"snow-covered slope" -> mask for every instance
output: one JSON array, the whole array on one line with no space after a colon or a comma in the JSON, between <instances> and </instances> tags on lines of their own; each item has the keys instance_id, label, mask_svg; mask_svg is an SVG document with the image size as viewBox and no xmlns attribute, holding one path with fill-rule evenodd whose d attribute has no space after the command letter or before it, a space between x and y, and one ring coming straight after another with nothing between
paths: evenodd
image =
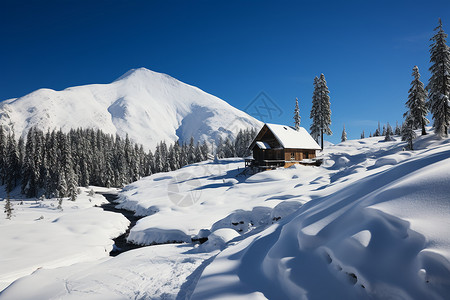
<instances>
[{"instance_id":1,"label":"snow-covered slope","mask_svg":"<svg viewBox=\"0 0 450 300\"><path fill-rule=\"evenodd\" d=\"M448 299L450 292L450 149L449 140L440 141L431 136L417 140L416 145L419 150L411 153L402 151L398 143L387 143L379 138L345 142L328 148L328 163L323 170L323 175L312 182L309 195L318 197L310 201L289 217L263 231L224 251L203 272L192 299L406 299Z\"/></svg>"},{"instance_id":2,"label":"snow-covered slope","mask_svg":"<svg viewBox=\"0 0 450 300\"><path fill-rule=\"evenodd\" d=\"M237 176L242 170L243 160L232 159L199 163L171 172L152 175L128 186L121 194L121 205L146 216L131 230L130 239L139 243L148 243L178 240L189 241L191 237L208 237L208 241L200 246L190 243L152 246L123 253L116 258L55 269L41 269L29 276L19 279L0 294L0 299L26 299L33 295L33 299L103 299L128 299L133 297L141 299L316 299L448 299L450 291L450 139L439 140L432 134L415 139L415 151L403 151L404 143L399 141L384 142L383 136L350 141L327 147L322 154L325 163L320 167L297 166L245 176Z\"/></svg>"},{"instance_id":3,"label":"snow-covered slope","mask_svg":"<svg viewBox=\"0 0 450 300\"><path fill-rule=\"evenodd\" d=\"M215 140L221 135L235 134L241 129L263 126L260 122L243 112L231 106L226 102L195 87L183 83L167 75L141 68L131 70L112 83L81 86L69 88L62 91L56 91L48 89L41 89L19 98L0 102L0 124L13 128L17 136L25 134L31 126L36 126L42 129L57 129L61 128L66 131L72 128L99 128L108 133L124 136L127 132L131 139L151 149L160 141L172 142L176 140L189 141L191 136L198 140Z\"/></svg>"}]
</instances>

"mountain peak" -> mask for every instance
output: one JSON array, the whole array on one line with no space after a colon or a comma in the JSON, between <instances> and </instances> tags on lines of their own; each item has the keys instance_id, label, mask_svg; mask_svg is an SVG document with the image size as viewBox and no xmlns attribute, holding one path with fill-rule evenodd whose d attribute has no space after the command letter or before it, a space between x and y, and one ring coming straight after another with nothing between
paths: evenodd
<instances>
[{"instance_id":1,"label":"mountain peak","mask_svg":"<svg viewBox=\"0 0 450 300\"><path fill-rule=\"evenodd\" d=\"M139 67L141 68L135 68L131 69L115 80L114 82L125 80L133 78L142 78L155 77L153 76L159 77L163 77L167 78L174 79L174 78L166 74L153 71L143 67Z\"/></svg>"},{"instance_id":2,"label":"mountain peak","mask_svg":"<svg viewBox=\"0 0 450 300\"><path fill-rule=\"evenodd\" d=\"M69 88L62 91L39 90L9 102L7 106L0 104L0 124L9 127L14 126L16 136L24 136L30 128L35 126L44 130L57 128L66 131L77 127L100 129L109 134L127 135L135 142L142 144L148 149L154 149L160 141L172 142L178 140L182 142L187 141L192 137L197 141L210 141L229 136L235 136L239 130L251 127L259 127L261 123L245 113L231 106L224 101L193 86L184 83L168 75L152 71L145 68L138 68L130 70L110 84L88 85Z\"/></svg>"}]
</instances>

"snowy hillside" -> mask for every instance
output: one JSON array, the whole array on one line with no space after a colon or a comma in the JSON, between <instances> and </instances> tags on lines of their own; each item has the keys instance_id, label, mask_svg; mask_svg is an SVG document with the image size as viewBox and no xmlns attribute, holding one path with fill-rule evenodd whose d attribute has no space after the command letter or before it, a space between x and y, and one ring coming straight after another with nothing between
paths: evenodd
<instances>
[{"instance_id":1,"label":"snowy hillside","mask_svg":"<svg viewBox=\"0 0 450 300\"><path fill-rule=\"evenodd\" d=\"M57 299L99 299L103 297L118 299L415 299L446 299L450 291L450 139L440 140L431 134L415 140L415 151L403 151L404 143L399 141L386 142L380 137L352 140L328 147L322 154L325 163L320 167L297 166L249 175L240 175L244 162L238 159L229 159L199 163L172 172L156 174L127 186L120 195L121 205L145 216L132 228L129 239L137 243L186 242L181 244L156 245L126 252L114 258L53 269L41 269L14 282L0 294L0 299ZM203 245L193 244L190 239L209 238Z\"/></svg>"},{"instance_id":2,"label":"snowy hillside","mask_svg":"<svg viewBox=\"0 0 450 300\"><path fill-rule=\"evenodd\" d=\"M7 100L0 103L0 124L14 129L17 135L22 135L27 132L30 127L36 126L44 130L62 128L65 132L72 128L100 128L106 133L117 134L124 136L127 132L131 139L153 150L156 144L162 140L172 142L178 139L188 142L191 136L198 140L212 141L221 136L234 135L241 129L252 127L259 128L262 124L245 113L231 106L224 101L197 88L183 83L167 75L141 68L131 70L112 83L81 86L68 88L62 91L56 91L48 89L41 89L19 98Z\"/></svg>"}]
</instances>

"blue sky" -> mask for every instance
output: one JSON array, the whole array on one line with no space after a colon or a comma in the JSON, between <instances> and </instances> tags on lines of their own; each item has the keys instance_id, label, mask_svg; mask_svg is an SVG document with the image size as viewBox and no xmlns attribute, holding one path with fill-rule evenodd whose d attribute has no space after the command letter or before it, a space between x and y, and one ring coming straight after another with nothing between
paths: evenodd
<instances>
[{"instance_id":1,"label":"blue sky","mask_svg":"<svg viewBox=\"0 0 450 300\"><path fill-rule=\"evenodd\" d=\"M324 72L330 91L333 135L325 139L339 143L343 124L345 124L349 138L358 138L363 129L368 133L375 130L377 122L401 123L413 66L418 65L425 85L429 77L429 40L440 16L443 20L445 32L450 33L450 1L175 1L71 1L20 1L6 0L0 3L0 100L21 96L43 87L59 90L72 86L95 83L109 83L131 68L143 67L167 74L219 97L240 109L254 112L254 99L263 91L276 106L278 110L263 120L274 123L292 124L296 96L300 99L301 125L309 129L313 78Z\"/></svg>"}]
</instances>

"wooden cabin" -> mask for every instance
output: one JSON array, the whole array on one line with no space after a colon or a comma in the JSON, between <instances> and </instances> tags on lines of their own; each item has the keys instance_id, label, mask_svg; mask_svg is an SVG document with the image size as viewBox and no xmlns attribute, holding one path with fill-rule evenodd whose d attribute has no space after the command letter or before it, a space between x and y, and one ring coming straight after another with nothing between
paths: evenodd
<instances>
[{"instance_id":1,"label":"wooden cabin","mask_svg":"<svg viewBox=\"0 0 450 300\"><path fill-rule=\"evenodd\" d=\"M246 159L246 166L255 166L264 169L268 169L278 167L288 167L294 164L314 164L312 159L316 157L316 152L322 148L317 143L303 127L300 127L298 131L294 128L289 126L266 123L249 146L249 148L253 153L253 159Z\"/></svg>"}]
</instances>

